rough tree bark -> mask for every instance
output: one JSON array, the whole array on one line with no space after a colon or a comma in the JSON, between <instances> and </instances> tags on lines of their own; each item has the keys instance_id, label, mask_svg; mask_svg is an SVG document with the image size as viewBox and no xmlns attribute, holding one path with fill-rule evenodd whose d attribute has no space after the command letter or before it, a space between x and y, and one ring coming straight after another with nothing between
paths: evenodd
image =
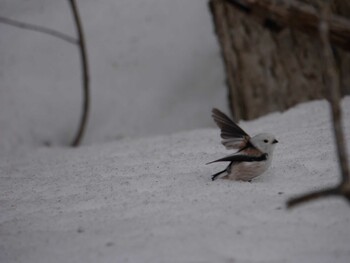
<instances>
[{"instance_id":1,"label":"rough tree bark","mask_svg":"<svg viewBox=\"0 0 350 263\"><path fill-rule=\"evenodd\" d=\"M306 34L298 30L285 27L281 29L276 26L275 30L269 30L259 21L252 18L252 14L247 14L236 8L225 0L210 0L210 6L217 35L221 48L226 70L226 79L229 92L229 103L234 119L252 119L273 111L282 111L298 103L314 99L320 99L325 97L325 89L323 69L323 59L320 53L321 45L318 37ZM336 59L336 65L340 73L340 85L342 94L350 94L350 53L335 47ZM343 16L350 17L350 5L347 1L337 0L333 7L334 12ZM308 0L302 2L316 5L319 0Z\"/></svg>"}]
</instances>

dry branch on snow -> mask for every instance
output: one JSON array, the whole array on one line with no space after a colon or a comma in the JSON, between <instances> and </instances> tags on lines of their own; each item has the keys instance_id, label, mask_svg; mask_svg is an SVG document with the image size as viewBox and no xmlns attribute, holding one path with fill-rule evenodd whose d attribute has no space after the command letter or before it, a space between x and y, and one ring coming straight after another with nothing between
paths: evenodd
<instances>
[{"instance_id":1,"label":"dry branch on snow","mask_svg":"<svg viewBox=\"0 0 350 263\"><path fill-rule=\"evenodd\" d=\"M286 204L289 208L302 203L322 197L333 196L341 196L345 198L350 202L350 178L346 147L346 143L342 127L342 118L340 102L339 79L338 73L335 68L334 58L333 53L329 39L329 32L330 10L327 4L322 10L322 15L319 24L319 30L322 47L322 53L325 63L325 70L327 78L328 90L328 99L331 109L333 127L336 143L337 154L339 162L341 175L341 181L339 185L334 187L309 193L297 198L290 199Z\"/></svg>"}]
</instances>

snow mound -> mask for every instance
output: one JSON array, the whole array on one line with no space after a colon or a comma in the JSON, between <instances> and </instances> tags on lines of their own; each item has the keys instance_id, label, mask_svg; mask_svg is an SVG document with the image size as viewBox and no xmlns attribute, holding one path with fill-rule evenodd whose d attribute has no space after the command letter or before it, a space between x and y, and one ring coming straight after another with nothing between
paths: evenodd
<instances>
[{"instance_id":1,"label":"snow mound","mask_svg":"<svg viewBox=\"0 0 350 263\"><path fill-rule=\"evenodd\" d=\"M76 149L60 148L43 148L34 150L29 154L4 158L0 162L0 262L153 262L350 262L350 211L348 205L341 199L320 200L289 211L285 210L285 201L290 197L311 190L335 184L339 178L339 170L334 150L328 105L324 100L300 105L282 114L275 113L251 122L244 122L240 125L251 135L263 131L274 133L280 142L276 148L272 167L263 175L257 178L252 183L221 180L210 182L210 176L226 164L203 165L207 162L228 153L220 144L218 129L203 129L144 139L126 139L107 144L87 146ZM348 146L350 139L350 97L343 100L344 124Z\"/></svg>"}]
</instances>

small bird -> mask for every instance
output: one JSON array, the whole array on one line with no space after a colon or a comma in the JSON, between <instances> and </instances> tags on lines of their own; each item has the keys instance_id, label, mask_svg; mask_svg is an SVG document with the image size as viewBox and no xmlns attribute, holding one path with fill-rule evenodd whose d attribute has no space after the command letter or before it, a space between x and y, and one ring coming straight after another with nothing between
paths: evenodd
<instances>
[{"instance_id":1,"label":"small bird","mask_svg":"<svg viewBox=\"0 0 350 263\"><path fill-rule=\"evenodd\" d=\"M259 134L253 137L251 137L242 129L236 124L226 115L219 110L215 108L212 111L212 117L221 130L221 136L222 140L221 143L228 149L237 149L238 151L233 154L217 160L207 163L208 164L219 162L230 162L228 166L223 170L211 176L213 181L222 175L222 178L236 180L249 181L265 172L271 164L273 151L278 142L272 134L264 133Z\"/></svg>"}]
</instances>

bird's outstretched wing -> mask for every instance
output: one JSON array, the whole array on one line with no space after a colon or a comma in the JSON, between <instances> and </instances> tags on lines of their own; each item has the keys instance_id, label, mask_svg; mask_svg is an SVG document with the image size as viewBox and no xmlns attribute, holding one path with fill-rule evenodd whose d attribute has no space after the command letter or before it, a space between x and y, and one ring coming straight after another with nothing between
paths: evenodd
<instances>
[{"instance_id":1,"label":"bird's outstretched wing","mask_svg":"<svg viewBox=\"0 0 350 263\"><path fill-rule=\"evenodd\" d=\"M246 147L246 146L249 141L250 137L247 133L236 124L226 115L218 109L214 108L212 111L212 116L214 120L218 126L221 130L221 133L222 143L226 148L227 149L241 149Z\"/></svg>"},{"instance_id":2,"label":"bird's outstretched wing","mask_svg":"<svg viewBox=\"0 0 350 263\"><path fill-rule=\"evenodd\" d=\"M254 162L263 161L267 160L268 155L267 153L263 153L263 154L256 156L250 155L238 154L230 155L208 163L206 164L209 164L217 162L231 162L235 163L244 162Z\"/></svg>"}]
</instances>

